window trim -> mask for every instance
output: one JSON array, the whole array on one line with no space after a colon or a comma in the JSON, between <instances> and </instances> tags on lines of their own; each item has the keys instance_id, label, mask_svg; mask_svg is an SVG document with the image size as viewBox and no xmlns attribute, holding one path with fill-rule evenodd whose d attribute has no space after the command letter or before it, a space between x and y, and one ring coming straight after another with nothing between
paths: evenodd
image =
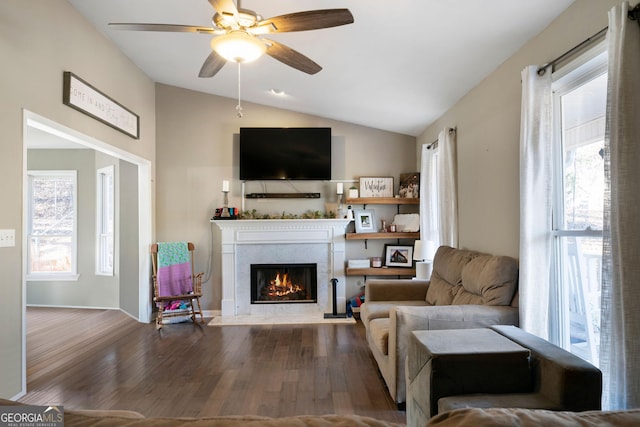
<instances>
[{"instance_id":1,"label":"window trim","mask_svg":"<svg viewBox=\"0 0 640 427\"><path fill-rule=\"evenodd\" d=\"M96 249L95 274L99 276L114 276L115 268L115 174L115 168L113 164L96 170ZM104 230L106 210L104 206L105 202L104 186L106 177L110 177L112 183L109 206L113 220L110 232L105 233ZM111 252L112 263L109 269L104 267L104 257L102 239L103 234L107 234L111 242L112 254Z\"/></svg>"},{"instance_id":2,"label":"window trim","mask_svg":"<svg viewBox=\"0 0 640 427\"><path fill-rule=\"evenodd\" d=\"M552 196L552 221L550 233L553 237L552 251L551 294L555 296L550 302L550 338L552 342L570 351L570 338L568 328L564 320L569 318L567 312L569 293L568 287L563 285L561 277L564 266L561 254L563 238L572 237L602 237L604 231L588 227L583 230L571 230L562 228L564 201L564 166L561 98L566 94L600 76L607 73L608 68L606 44L602 42L553 73L552 77L553 107L553 143L552 147L553 165Z\"/></svg>"},{"instance_id":3,"label":"window trim","mask_svg":"<svg viewBox=\"0 0 640 427\"><path fill-rule=\"evenodd\" d=\"M77 240L78 226L78 189L77 170L27 170L28 188L28 215L26 235L27 235L27 250L26 281L77 281L80 276L77 269L78 263L77 256L78 238ZM67 176L72 178L74 187L73 204L74 215L73 222L73 231L71 235L71 242L72 246L71 251L72 258L71 263L71 272L32 272L30 259L30 239L32 235L33 217L33 181L34 177L44 177L47 176Z\"/></svg>"}]
</instances>

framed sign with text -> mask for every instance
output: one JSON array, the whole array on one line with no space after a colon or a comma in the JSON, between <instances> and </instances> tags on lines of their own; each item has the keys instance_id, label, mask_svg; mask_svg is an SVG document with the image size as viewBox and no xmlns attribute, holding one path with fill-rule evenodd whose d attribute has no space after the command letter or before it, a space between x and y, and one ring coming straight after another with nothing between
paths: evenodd
<instances>
[{"instance_id":1,"label":"framed sign with text","mask_svg":"<svg viewBox=\"0 0 640 427\"><path fill-rule=\"evenodd\" d=\"M139 139L139 116L134 113L108 96L98 90L71 72L65 71L63 74L63 104L75 109L103 123L136 139Z\"/></svg>"},{"instance_id":2,"label":"framed sign with text","mask_svg":"<svg viewBox=\"0 0 640 427\"><path fill-rule=\"evenodd\" d=\"M359 177L360 189L360 198L383 198L394 197L394 177Z\"/></svg>"}]
</instances>

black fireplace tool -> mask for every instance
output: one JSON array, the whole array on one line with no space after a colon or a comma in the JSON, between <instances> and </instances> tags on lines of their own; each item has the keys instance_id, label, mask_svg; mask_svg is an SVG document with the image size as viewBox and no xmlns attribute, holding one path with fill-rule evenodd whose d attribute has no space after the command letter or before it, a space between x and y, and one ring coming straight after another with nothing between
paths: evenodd
<instances>
[{"instance_id":1,"label":"black fireplace tool","mask_svg":"<svg viewBox=\"0 0 640 427\"><path fill-rule=\"evenodd\" d=\"M348 314L344 313L337 313L337 296L336 291L338 280L337 278L331 278L332 290L332 301L333 309L332 313L324 313L324 319L341 318L346 318Z\"/></svg>"}]
</instances>

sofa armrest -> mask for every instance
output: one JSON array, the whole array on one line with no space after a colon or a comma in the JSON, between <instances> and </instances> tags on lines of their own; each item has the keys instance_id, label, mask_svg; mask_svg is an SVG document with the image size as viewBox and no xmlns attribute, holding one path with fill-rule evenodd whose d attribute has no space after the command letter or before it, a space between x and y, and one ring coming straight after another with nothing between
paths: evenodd
<instances>
[{"instance_id":1,"label":"sofa armrest","mask_svg":"<svg viewBox=\"0 0 640 427\"><path fill-rule=\"evenodd\" d=\"M430 281L426 280L400 279L374 279L366 281L365 288L365 302L374 301L398 301L425 300L427 291Z\"/></svg>"},{"instance_id":2,"label":"sofa armrest","mask_svg":"<svg viewBox=\"0 0 640 427\"><path fill-rule=\"evenodd\" d=\"M396 378L395 385L388 385L397 402L404 402L406 397L405 359L408 353L410 332L416 330L434 330L482 328L499 324L514 325L518 324L519 313L517 308L508 306L455 305L416 307L412 306L398 306L391 309L388 342L389 363L395 366Z\"/></svg>"}]
</instances>

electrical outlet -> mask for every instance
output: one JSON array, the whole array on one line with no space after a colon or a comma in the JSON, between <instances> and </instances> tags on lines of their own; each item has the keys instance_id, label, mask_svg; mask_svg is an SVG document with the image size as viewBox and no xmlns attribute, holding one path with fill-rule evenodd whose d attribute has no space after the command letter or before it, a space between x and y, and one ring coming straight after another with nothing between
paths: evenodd
<instances>
[{"instance_id":1,"label":"electrical outlet","mask_svg":"<svg viewBox=\"0 0 640 427\"><path fill-rule=\"evenodd\" d=\"M0 229L0 247L14 247L15 245L15 229Z\"/></svg>"}]
</instances>

